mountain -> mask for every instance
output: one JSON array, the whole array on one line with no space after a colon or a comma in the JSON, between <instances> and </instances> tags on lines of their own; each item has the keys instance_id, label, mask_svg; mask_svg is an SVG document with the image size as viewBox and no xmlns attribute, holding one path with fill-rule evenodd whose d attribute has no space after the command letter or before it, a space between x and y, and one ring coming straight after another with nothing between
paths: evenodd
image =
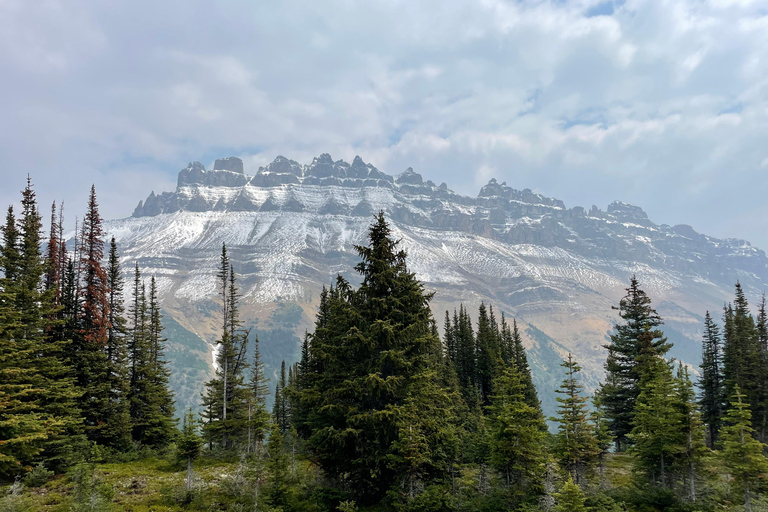
<instances>
[{"instance_id":1,"label":"mountain","mask_svg":"<svg viewBox=\"0 0 768 512\"><path fill-rule=\"evenodd\" d=\"M453 310L463 301L474 312L481 301L492 304L496 310L523 323L539 393L547 414L554 413L554 391L561 379L560 359L570 351L584 367L585 384L592 388L602 376L603 346L618 316L613 309L634 273L665 320L665 332L675 344L672 355L694 365L699 361L699 335L706 309L717 317L724 303L730 300L738 279L754 302L768 283L768 261L764 253L743 240L710 238L685 225L656 225L640 207L614 201L606 209L571 207L526 189L519 191L493 179L474 198L456 194L444 183L437 185L410 169L392 177L356 156L351 164L324 153L305 166L281 156L249 177L240 158L217 159L211 171L196 161L180 171L175 192L152 193L137 206L131 218L107 222L107 229L119 242L126 269L138 262L144 274L157 276L166 319L171 326L169 354L174 372L173 384L183 407L197 403L202 384L211 368L212 348L220 324L215 275L222 243L226 243L240 280L243 321L259 335L267 364L274 370L282 359L295 360L303 331L311 329L320 290L340 273L355 283L359 281L352 269L358 260L353 245L364 244L373 213L384 210L408 255L409 266L435 295L432 306L440 326L446 309Z\"/></svg>"}]
</instances>

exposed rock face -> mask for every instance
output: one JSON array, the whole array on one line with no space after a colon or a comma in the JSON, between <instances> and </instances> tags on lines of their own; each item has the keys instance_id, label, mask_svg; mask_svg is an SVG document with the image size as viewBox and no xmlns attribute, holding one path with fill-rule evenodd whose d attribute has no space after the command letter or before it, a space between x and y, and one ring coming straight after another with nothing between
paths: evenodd
<instances>
[{"instance_id":1,"label":"exposed rock face","mask_svg":"<svg viewBox=\"0 0 768 512\"><path fill-rule=\"evenodd\" d=\"M244 174L243 164L242 160L236 157L226 157L228 158L219 159L215 160L214 166L214 170L222 170L234 172L241 174Z\"/></svg>"},{"instance_id":2,"label":"exposed rock face","mask_svg":"<svg viewBox=\"0 0 768 512\"><path fill-rule=\"evenodd\" d=\"M363 244L373 213L384 210L409 256L409 266L436 293L433 305L437 316L463 301L475 310L481 300L539 329L527 330L537 381L544 395L561 381L558 357L572 351L583 366L588 387L601 377L606 335L617 318L611 307L617 304L631 275L636 273L666 322L665 331L676 345L672 355L694 363L700 354L699 334L705 310L719 311L724 301L732 300L732 287L738 278L754 302L768 283L768 261L764 253L743 240L719 240L696 232L689 226L655 225L640 207L614 201L603 211L595 206L566 208L561 200L547 198L528 189L517 190L493 179L474 198L453 193L445 183L437 186L410 169L393 178L357 157L349 164L324 153L305 166L281 156L251 177L242 174L242 162L233 158L218 160L211 172L195 161L180 172L176 192L153 193L136 207L133 218L108 223L108 229L115 233L127 262L139 261L145 272L158 275L166 311L184 326L212 343L218 324L210 311L215 299L217 258L224 241L241 277L244 320L252 321L277 304L296 303L306 310L300 323L292 327L299 335L310 326L320 286L331 283L339 271L355 282L356 244Z\"/></svg>"}]
</instances>

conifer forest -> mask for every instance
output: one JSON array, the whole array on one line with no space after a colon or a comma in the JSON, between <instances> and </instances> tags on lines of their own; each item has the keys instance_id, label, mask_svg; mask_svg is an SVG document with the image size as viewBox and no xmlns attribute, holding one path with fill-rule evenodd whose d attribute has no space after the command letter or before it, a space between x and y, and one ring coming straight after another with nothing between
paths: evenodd
<instances>
[{"instance_id":1,"label":"conifer forest","mask_svg":"<svg viewBox=\"0 0 768 512\"><path fill-rule=\"evenodd\" d=\"M737 281L732 301L721 311L708 311L702 330L700 368L686 366L672 358L662 319L636 276L627 276L626 294L616 306L619 318L605 347L605 378L590 397L580 377L580 362L568 354L561 363L562 382L558 389L536 389L517 320L485 303L476 311L464 306L436 318L429 306L433 296L409 269L408 258L381 212L371 218L367 245L357 246L359 286L340 276L323 288L312 331L305 334L298 364L284 362L271 388L256 334L241 321L238 274L225 244L221 246L214 306L219 323L213 376L206 384L197 409L175 410L157 281L134 264L122 269L118 243L105 232L94 187L74 236L65 236L63 207L52 204L48 234L29 178L18 210L9 206L1 229L0 260L0 511L466 511L641 512L664 511L768 511L768 314L765 297L748 297ZM556 393L557 415L546 418L539 397Z\"/></svg>"}]
</instances>

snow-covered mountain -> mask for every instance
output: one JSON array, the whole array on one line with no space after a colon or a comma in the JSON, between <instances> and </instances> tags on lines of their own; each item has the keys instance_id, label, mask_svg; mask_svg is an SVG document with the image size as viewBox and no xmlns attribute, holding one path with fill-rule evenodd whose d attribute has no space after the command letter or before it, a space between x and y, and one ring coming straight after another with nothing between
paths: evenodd
<instances>
[{"instance_id":1,"label":"snow-covered mountain","mask_svg":"<svg viewBox=\"0 0 768 512\"><path fill-rule=\"evenodd\" d=\"M306 166L280 156L251 176L245 174L242 160L233 157L217 160L212 171L196 161L179 172L177 191L152 194L137 206L131 218L108 222L108 231L117 237L126 267L138 263L144 273L157 275L170 332L170 353L176 376L174 382L183 403L193 403L210 368L212 344L219 324L215 274L222 243L226 243L240 280L243 319L259 333L268 365L296 358L299 338L311 326L320 289L339 273L356 282L354 244L363 244L373 213L384 210L409 256L409 266L435 295L432 308L441 325L444 312L463 302L475 311L481 300L525 324L536 379L548 413L553 411L552 389L561 381L559 359L570 350L583 365L587 385L594 385L602 375L603 345L617 314L610 308L618 303L632 274L636 274L666 322L666 333L676 345L672 355L696 364L699 354L698 336L706 309L718 316L723 303L731 299L735 281L740 280L754 302L768 282L768 258L746 241L716 239L695 232L690 226L655 225L639 207L615 201L605 209L566 208L564 202L491 180L474 198L455 194L445 185L426 181L411 169L392 177L357 157L350 164L323 154Z\"/></svg>"}]
</instances>

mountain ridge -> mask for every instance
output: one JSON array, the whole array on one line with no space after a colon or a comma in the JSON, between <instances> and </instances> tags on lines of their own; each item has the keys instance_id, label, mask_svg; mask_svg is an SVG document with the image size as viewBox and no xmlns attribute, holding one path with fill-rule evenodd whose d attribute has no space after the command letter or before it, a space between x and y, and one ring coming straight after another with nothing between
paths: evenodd
<instances>
[{"instance_id":1,"label":"mountain ridge","mask_svg":"<svg viewBox=\"0 0 768 512\"><path fill-rule=\"evenodd\" d=\"M527 335L526 343L536 353L546 354L547 364L535 364L535 375L543 389L555 388L561 377L551 354L572 351L584 367L585 380L593 384L601 378L605 338L618 318L613 309L632 275L636 273L662 315L676 344L673 355L690 364L698 362L700 320L706 310L717 311L732 295L732 287L738 279L754 301L768 282L768 262L765 253L743 240L708 237L685 225L656 225L639 206L615 201L605 209L572 207L527 189L517 190L492 178L474 198L453 193L445 183L437 185L410 169L393 177L357 157L350 164L324 153L305 166L281 156L248 177L239 158L217 159L212 171L195 161L180 171L176 191L152 194L137 206L133 217L107 222L107 230L116 236L127 264L139 263L144 275L156 274L167 314L211 345L216 338L216 266L222 243L226 243L241 282L244 321L262 328L270 321L275 332L294 332L296 336L268 337L283 343L297 343L305 330L311 330L319 291L340 273L355 283L358 278L352 270L357 260L354 244L363 244L374 213L383 210L409 256L409 266L435 295L432 308L440 324L443 310L456 308L462 302L474 309L483 301L529 325L545 335ZM302 313L286 328L271 319L281 304L295 304ZM296 347L274 347L276 353L290 358Z\"/></svg>"}]
</instances>

